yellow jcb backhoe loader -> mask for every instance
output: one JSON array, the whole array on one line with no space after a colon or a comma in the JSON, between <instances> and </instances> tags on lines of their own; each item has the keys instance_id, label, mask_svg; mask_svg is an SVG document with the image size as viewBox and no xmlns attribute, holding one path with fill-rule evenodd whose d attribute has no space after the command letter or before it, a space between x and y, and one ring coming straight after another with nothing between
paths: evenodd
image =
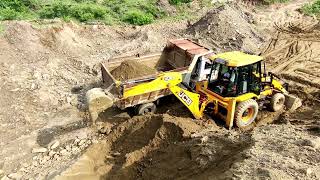
<instances>
[{"instance_id":1,"label":"yellow jcb backhoe loader","mask_svg":"<svg viewBox=\"0 0 320 180\"><path fill-rule=\"evenodd\" d=\"M171 40L161 54L149 55L135 58L129 57L111 60L106 65L102 63L102 71L103 81L105 88L91 89L87 94L87 100L91 117L94 122L97 118L99 113L112 106L124 109L131 107L135 108L137 114L142 115L149 112L155 112L158 99L168 95L173 94L187 107L196 119L201 119L206 111L207 112L226 121L226 126L231 128L235 125L243 129L251 126L258 114L259 108L267 106L273 111L278 111L285 106L290 111L302 105L300 100L288 94L286 83L281 82L280 78L271 73L267 73L263 57L236 51L218 54L215 54L210 50L198 44L187 39ZM156 68L159 72L158 74L131 80L120 82L114 79L110 72L118 64L127 59L132 59L146 64Z\"/></svg>"},{"instance_id":2,"label":"yellow jcb backhoe loader","mask_svg":"<svg viewBox=\"0 0 320 180\"><path fill-rule=\"evenodd\" d=\"M170 90L190 111L196 119L201 119L205 111L209 109L213 116L218 116L226 121L226 125L231 129L234 124L241 129L249 127L255 121L260 107L265 105L269 106L272 111L280 111L285 105L289 108L297 107L301 102L296 98L289 95L285 87L287 84L282 84L275 74L265 72L265 65L262 57L243 53L238 51L219 54L207 58L211 60L211 71L205 80L197 81L191 81L198 79L199 73L199 69L196 68L193 72L191 80L189 84L183 82L183 76L178 72L163 73L159 78L149 83L155 83L161 86L167 86ZM126 92L129 96L137 95L146 90L147 84L142 84L137 86L131 91ZM201 61L197 63L200 65Z\"/></svg>"}]
</instances>

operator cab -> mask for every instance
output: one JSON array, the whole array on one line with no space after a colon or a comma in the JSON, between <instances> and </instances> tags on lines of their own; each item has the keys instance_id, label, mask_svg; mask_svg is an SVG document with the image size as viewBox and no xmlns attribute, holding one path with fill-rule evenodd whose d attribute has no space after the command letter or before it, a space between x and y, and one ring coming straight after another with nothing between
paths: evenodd
<instances>
[{"instance_id":1,"label":"operator cab","mask_svg":"<svg viewBox=\"0 0 320 180\"><path fill-rule=\"evenodd\" d=\"M236 51L234 52L229 52L220 54L210 57L210 60L212 60L212 66L210 74L208 78L208 89L224 97L233 97L237 96L251 92L259 95L262 90L261 82L262 72L262 57L243 53Z\"/></svg>"},{"instance_id":2,"label":"operator cab","mask_svg":"<svg viewBox=\"0 0 320 180\"><path fill-rule=\"evenodd\" d=\"M189 85L192 89L196 89L195 88L197 82L206 81L209 77L211 73L213 62L209 58L204 56L200 56L197 61L196 66L192 73L191 80L189 84Z\"/></svg>"}]
</instances>

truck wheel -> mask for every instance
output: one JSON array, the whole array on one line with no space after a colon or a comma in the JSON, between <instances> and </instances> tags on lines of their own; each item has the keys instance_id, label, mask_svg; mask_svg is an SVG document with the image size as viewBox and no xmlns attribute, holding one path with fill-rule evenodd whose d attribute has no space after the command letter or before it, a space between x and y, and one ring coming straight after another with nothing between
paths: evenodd
<instances>
[{"instance_id":1,"label":"truck wheel","mask_svg":"<svg viewBox=\"0 0 320 180\"><path fill-rule=\"evenodd\" d=\"M283 109L285 101L285 96L281 93L277 93L272 96L270 104L271 110L275 112L280 110Z\"/></svg>"},{"instance_id":2,"label":"truck wheel","mask_svg":"<svg viewBox=\"0 0 320 180\"><path fill-rule=\"evenodd\" d=\"M245 128L252 124L255 120L257 116L259 107L258 108L258 104L255 100L251 99L243 102L241 102L239 103L236 108L235 115L235 121L237 126L241 129L241 128Z\"/></svg>"},{"instance_id":3,"label":"truck wheel","mask_svg":"<svg viewBox=\"0 0 320 180\"><path fill-rule=\"evenodd\" d=\"M153 103L145 103L147 104L142 104L138 106L137 111L137 115L144 115L148 113L154 113L156 110L156 105Z\"/></svg>"}]
</instances>

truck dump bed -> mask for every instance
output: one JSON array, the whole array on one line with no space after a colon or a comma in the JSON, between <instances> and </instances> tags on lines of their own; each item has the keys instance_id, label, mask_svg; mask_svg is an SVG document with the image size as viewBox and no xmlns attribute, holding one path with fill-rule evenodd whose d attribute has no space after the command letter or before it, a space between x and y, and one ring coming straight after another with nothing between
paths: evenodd
<instances>
[{"instance_id":1,"label":"truck dump bed","mask_svg":"<svg viewBox=\"0 0 320 180\"><path fill-rule=\"evenodd\" d=\"M123 98L124 91L130 90L130 88L134 88L136 85L149 82L157 78L158 74L162 72L181 72L181 74L187 73L190 69L190 66L194 60L195 56L201 54L205 54L210 52L210 50L189 40L185 39L175 40L169 41L167 45L162 52L140 56L141 55L131 56L119 57L111 59L105 62L101 63L101 68L103 84L106 89L114 96L115 100L115 105L121 109L134 106L136 105L155 101L160 98L172 94L167 88L135 96ZM117 67L123 62L130 60L139 62L156 70L157 73L146 76L136 78L127 80L119 83L119 81L112 76L111 71Z\"/></svg>"}]
</instances>

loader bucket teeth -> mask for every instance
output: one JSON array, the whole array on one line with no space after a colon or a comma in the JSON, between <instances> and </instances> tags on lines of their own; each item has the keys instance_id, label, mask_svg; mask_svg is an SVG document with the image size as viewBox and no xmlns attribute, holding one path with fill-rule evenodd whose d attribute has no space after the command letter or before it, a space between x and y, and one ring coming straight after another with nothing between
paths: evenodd
<instances>
[{"instance_id":1,"label":"loader bucket teeth","mask_svg":"<svg viewBox=\"0 0 320 180\"><path fill-rule=\"evenodd\" d=\"M285 105L287 110L289 111L293 111L297 109L302 106L302 102L300 98L293 96L294 95L285 94Z\"/></svg>"},{"instance_id":2,"label":"loader bucket teeth","mask_svg":"<svg viewBox=\"0 0 320 180\"><path fill-rule=\"evenodd\" d=\"M90 115L91 119L94 125L98 117L99 113L100 113L113 106L113 98L112 96L108 94L108 95L100 88L95 88L90 90L86 93L87 105L88 103L88 108Z\"/></svg>"}]
</instances>

